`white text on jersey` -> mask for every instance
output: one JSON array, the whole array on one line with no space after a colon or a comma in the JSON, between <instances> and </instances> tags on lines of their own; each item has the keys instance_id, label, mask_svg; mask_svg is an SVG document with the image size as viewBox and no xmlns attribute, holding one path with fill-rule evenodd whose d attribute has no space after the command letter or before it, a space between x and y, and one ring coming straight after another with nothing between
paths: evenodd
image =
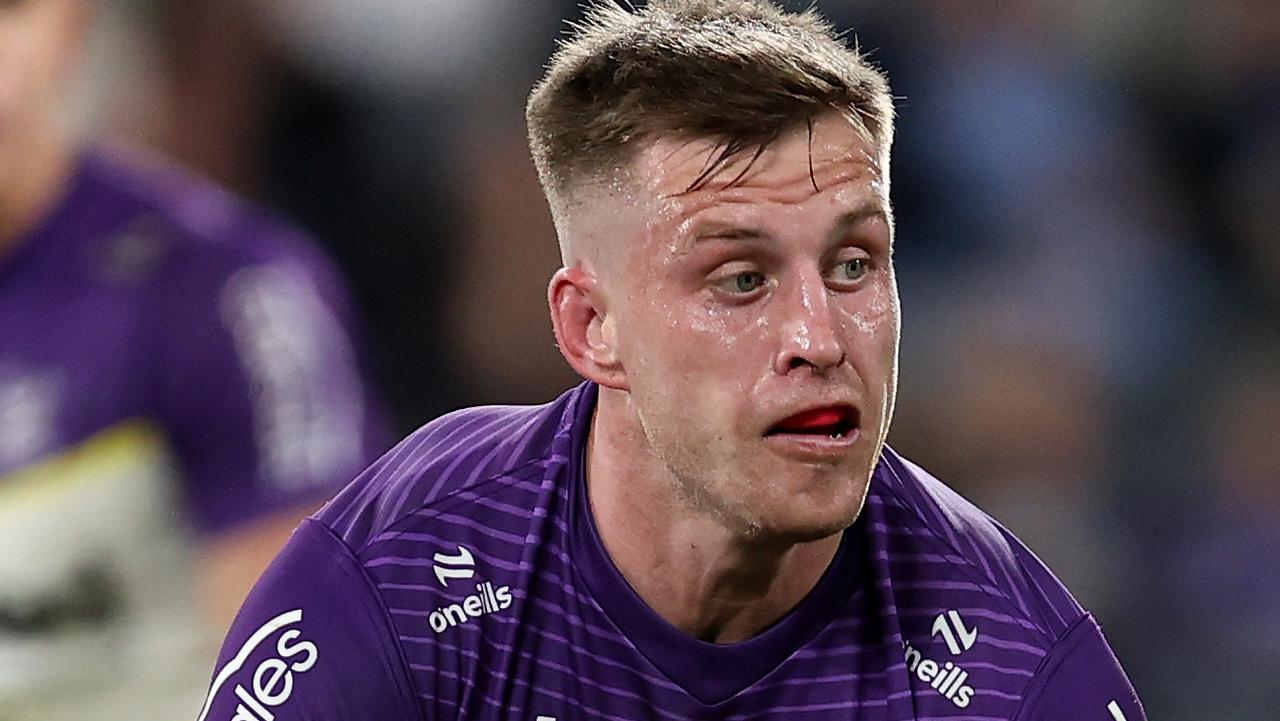
<instances>
[{"instance_id":1,"label":"white text on jersey","mask_svg":"<svg viewBox=\"0 0 1280 721\"><path fill-rule=\"evenodd\" d=\"M294 691L294 675L308 672L318 661L318 649L315 643L301 638L302 633L299 629L290 627L301 622L303 614L302 609L295 609L271 619L254 631L232 659L221 669L212 684L206 701L197 721L204 721L213 702L222 686L237 673L257 648L270 637L283 630L275 642L275 654L259 662L251 675L235 685L232 692L239 700L235 714L229 721L272 721L274 715L269 709L283 705Z\"/></svg>"},{"instance_id":2,"label":"white text on jersey","mask_svg":"<svg viewBox=\"0 0 1280 721\"><path fill-rule=\"evenodd\" d=\"M438 634L474 618L504 610L512 605L513 599L508 585L496 588L488 581L476 586L477 594L471 595L458 602L447 605L432 611L427 618L433 631Z\"/></svg>"},{"instance_id":3,"label":"white text on jersey","mask_svg":"<svg viewBox=\"0 0 1280 721\"><path fill-rule=\"evenodd\" d=\"M970 703L975 690L965 683L969 675L967 671L950 661L942 663L923 657L921 652L904 641L905 659L909 673L914 674L920 681L929 685L959 708L966 708Z\"/></svg>"}]
</instances>

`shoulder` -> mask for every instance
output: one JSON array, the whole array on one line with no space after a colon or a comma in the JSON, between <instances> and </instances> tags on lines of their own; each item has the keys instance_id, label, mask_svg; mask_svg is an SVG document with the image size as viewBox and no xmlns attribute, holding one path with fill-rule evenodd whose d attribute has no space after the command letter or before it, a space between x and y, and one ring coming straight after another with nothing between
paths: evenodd
<instances>
[{"instance_id":1,"label":"shoulder","mask_svg":"<svg viewBox=\"0 0 1280 721\"><path fill-rule=\"evenodd\" d=\"M1085 615L1084 609L1039 558L1001 524L926 471L886 447L882 467L873 486L871 502L879 504L890 550L918 551L910 557L941 559L947 568L987 596L993 608L1028 631L1035 644L1047 649ZM922 575L930 572L923 560L917 572Z\"/></svg>"},{"instance_id":2,"label":"shoulder","mask_svg":"<svg viewBox=\"0 0 1280 721\"><path fill-rule=\"evenodd\" d=\"M396 638L389 611L371 580L345 546L318 523L303 521L251 591L229 629L197 721L217 719L263 719L327 721L356 718L409 720L422 718L401 645Z\"/></svg>"},{"instance_id":3,"label":"shoulder","mask_svg":"<svg viewBox=\"0 0 1280 721\"><path fill-rule=\"evenodd\" d=\"M375 462L315 516L358 554L377 539L424 509L435 509L437 514L465 507L479 496L490 496L512 486L529 485L522 496L537 495L536 485L549 476L547 467L567 464L576 414L586 394L583 386L568 391L551 403L537 406L487 406L462 409L442 417L417 430Z\"/></svg>"}]
</instances>

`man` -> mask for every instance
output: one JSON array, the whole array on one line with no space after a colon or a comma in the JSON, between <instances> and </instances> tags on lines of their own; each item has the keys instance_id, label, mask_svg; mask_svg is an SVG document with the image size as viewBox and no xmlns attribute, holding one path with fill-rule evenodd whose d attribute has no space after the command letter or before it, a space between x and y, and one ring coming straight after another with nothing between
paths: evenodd
<instances>
[{"instance_id":1,"label":"man","mask_svg":"<svg viewBox=\"0 0 1280 721\"><path fill-rule=\"evenodd\" d=\"M173 718L200 703L217 642L249 588L298 522L383 449L381 429L358 372L345 290L336 275L300 233L205 184L95 147L82 148L61 121L64 91L89 18L82 0L20 0L0 4L0 717L7 721L80 719Z\"/></svg>"},{"instance_id":2,"label":"man","mask_svg":"<svg viewBox=\"0 0 1280 721\"><path fill-rule=\"evenodd\" d=\"M635 12L600 3L558 52L527 106L531 144L559 234L564 262L548 288L556 339L566 360L589 381L546 406L473 408L430 423L380 460L298 531L248 599L226 644L200 719L867 719L1128 720L1144 718L1137 698L1093 620L1018 540L936 480L883 445L894 405L899 321L887 183L892 109L886 82L813 14L789 15L762 0L655 0Z\"/></svg>"}]
</instances>

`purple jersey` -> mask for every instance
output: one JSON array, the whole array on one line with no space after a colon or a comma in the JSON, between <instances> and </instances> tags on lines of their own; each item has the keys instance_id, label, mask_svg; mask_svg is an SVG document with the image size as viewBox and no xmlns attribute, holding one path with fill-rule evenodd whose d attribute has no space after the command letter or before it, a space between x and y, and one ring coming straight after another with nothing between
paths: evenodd
<instances>
[{"instance_id":1,"label":"purple jersey","mask_svg":"<svg viewBox=\"0 0 1280 721\"><path fill-rule=\"evenodd\" d=\"M320 503L386 447L357 368L344 290L329 266L299 233L205 183L89 150L80 156L52 211L0 260L0 626L0 718L27 719L171 717L173 708L198 705L221 632L193 619L192 529L208 534L303 503Z\"/></svg>"},{"instance_id":2,"label":"purple jersey","mask_svg":"<svg viewBox=\"0 0 1280 721\"><path fill-rule=\"evenodd\" d=\"M833 563L810 594L783 619L748 641L719 645L697 640L662 620L634 593L605 552L588 507L582 456L598 389L587 383L546 406L474 408L453 414L425 426L381 459L297 532L246 602L225 644L199 721L263 721L351 719L511 721L741 719L1141 721L1140 703L1095 622L1036 558L1003 528L916 466L886 449L859 520L845 533Z\"/></svg>"}]
</instances>

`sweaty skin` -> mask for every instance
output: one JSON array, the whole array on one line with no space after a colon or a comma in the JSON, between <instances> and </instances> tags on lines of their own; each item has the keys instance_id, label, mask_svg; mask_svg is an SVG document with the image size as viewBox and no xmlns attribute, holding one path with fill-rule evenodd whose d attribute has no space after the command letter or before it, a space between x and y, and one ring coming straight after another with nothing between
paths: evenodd
<instances>
[{"instance_id":1,"label":"sweaty skin","mask_svg":"<svg viewBox=\"0 0 1280 721\"><path fill-rule=\"evenodd\" d=\"M582 335L590 360L575 357L563 318L557 318L557 334L574 368L602 386L588 450L589 497L606 547L622 574L657 613L698 638L726 643L751 637L775 622L810 591L834 556L841 534L857 517L889 426L896 385L900 309L891 258L892 225L882 153L845 119L834 114L816 119L811 139L804 123L782 135L731 188L751 156L745 153L702 188L686 192L716 150L713 141L663 138L644 146L629 170L629 191L584 189L568 223L566 266L551 283L552 304L577 292L591 305ZM794 414L826 406L852 408L858 428L838 438L820 434L770 434L777 424Z\"/></svg>"}]
</instances>

